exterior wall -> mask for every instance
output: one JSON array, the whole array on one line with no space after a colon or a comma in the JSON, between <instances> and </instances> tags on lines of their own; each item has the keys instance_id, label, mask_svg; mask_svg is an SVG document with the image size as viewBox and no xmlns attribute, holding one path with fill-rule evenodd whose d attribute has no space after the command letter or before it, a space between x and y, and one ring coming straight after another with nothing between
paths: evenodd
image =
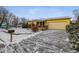
<instances>
[{"instance_id":1,"label":"exterior wall","mask_svg":"<svg viewBox=\"0 0 79 59\"><path fill-rule=\"evenodd\" d=\"M48 29L65 29L66 28L66 25L69 25L70 24L70 19L58 19L58 20L52 19L52 20L49 19L49 20L45 21L45 25L47 25L48 26ZM49 23L53 23L53 24L49 25ZM59 24L59 23L61 23ZM54 25L52 26L52 25ZM58 23L58 24L57 24ZM62 24L63 23L63 24ZM51 28L52 27L52 28Z\"/></svg>"},{"instance_id":2,"label":"exterior wall","mask_svg":"<svg viewBox=\"0 0 79 59\"><path fill-rule=\"evenodd\" d=\"M50 20L45 21L45 25L48 25L49 22L67 22L65 23L70 24L70 19L62 20L52 20L48 19Z\"/></svg>"},{"instance_id":3,"label":"exterior wall","mask_svg":"<svg viewBox=\"0 0 79 59\"><path fill-rule=\"evenodd\" d=\"M33 22L36 26L37 22L38 21L33 21L32 24Z\"/></svg>"},{"instance_id":4,"label":"exterior wall","mask_svg":"<svg viewBox=\"0 0 79 59\"><path fill-rule=\"evenodd\" d=\"M51 29L49 30L54 29L66 29L66 27L67 23L65 22L52 22L54 23L51 22L49 23L48 24L48 29Z\"/></svg>"},{"instance_id":5,"label":"exterior wall","mask_svg":"<svg viewBox=\"0 0 79 59\"><path fill-rule=\"evenodd\" d=\"M48 29L64 29L67 27L65 26L70 24L70 18L64 18L62 19L49 19L44 21L44 25L48 27ZM41 21L35 21L35 20L27 23L32 24L33 22L36 26L38 24L36 23ZM51 23L53 24L48 24ZM54 25L54 28L53 27Z\"/></svg>"},{"instance_id":6,"label":"exterior wall","mask_svg":"<svg viewBox=\"0 0 79 59\"><path fill-rule=\"evenodd\" d=\"M28 24L31 24L33 22L28 22Z\"/></svg>"}]
</instances>

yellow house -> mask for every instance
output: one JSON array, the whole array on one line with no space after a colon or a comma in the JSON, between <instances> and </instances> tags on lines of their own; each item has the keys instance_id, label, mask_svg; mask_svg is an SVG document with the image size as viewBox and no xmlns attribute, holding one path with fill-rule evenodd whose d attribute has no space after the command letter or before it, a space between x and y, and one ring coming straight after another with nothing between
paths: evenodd
<instances>
[{"instance_id":1,"label":"yellow house","mask_svg":"<svg viewBox=\"0 0 79 59\"><path fill-rule=\"evenodd\" d=\"M39 20L32 20L27 22L28 24L32 24L32 23L36 25L42 25L43 21Z\"/></svg>"},{"instance_id":2,"label":"yellow house","mask_svg":"<svg viewBox=\"0 0 79 59\"><path fill-rule=\"evenodd\" d=\"M46 19L45 24L46 25L49 27L47 28L51 30L52 29L64 29L65 30L66 29L66 25L69 25L70 23L71 18L69 17L66 17L62 18L58 18Z\"/></svg>"},{"instance_id":3,"label":"yellow house","mask_svg":"<svg viewBox=\"0 0 79 59\"><path fill-rule=\"evenodd\" d=\"M37 25L37 20L29 20L31 21L27 21L29 29L30 27L31 29L32 23L36 25Z\"/></svg>"},{"instance_id":4,"label":"yellow house","mask_svg":"<svg viewBox=\"0 0 79 59\"><path fill-rule=\"evenodd\" d=\"M33 20L32 23L36 25L37 24L37 20Z\"/></svg>"}]
</instances>

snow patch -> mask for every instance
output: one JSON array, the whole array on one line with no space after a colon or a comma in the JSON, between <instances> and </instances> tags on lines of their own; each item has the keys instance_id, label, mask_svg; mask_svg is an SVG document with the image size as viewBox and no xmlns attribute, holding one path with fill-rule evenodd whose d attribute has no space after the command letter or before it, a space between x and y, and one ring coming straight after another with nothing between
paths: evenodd
<instances>
[{"instance_id":1,"label":"snow patch","mask_svg":"<svg viewBox=\"0 0 79 59\"><path fill-rule=\"evenodd\" d=\"M15 31L12 36L13 38L13 42L11 43L17 43L23 40L24 39L26 39L36 35L42 32L40 31L41 32L37 32L35 33L31 31L33 30L29 29L17 28L9 28L14 30L15 30ZM9 44L10 42L10 33L9 35L8 30L2 29L0 29L0 39L4 41L4 43ZM2 44L2 41L1 42Z\"/></svg>"}]
</instances>

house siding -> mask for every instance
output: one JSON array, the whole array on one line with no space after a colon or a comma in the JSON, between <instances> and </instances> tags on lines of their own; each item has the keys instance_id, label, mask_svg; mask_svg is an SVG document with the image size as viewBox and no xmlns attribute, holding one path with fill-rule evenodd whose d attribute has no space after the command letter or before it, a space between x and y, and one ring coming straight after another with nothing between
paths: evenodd
<instances>
[{"instance_id":1,"label":"house siding","mask_svg":"<svg viewBox=\"0 0 79 59\"><path fill-rule=\"evenodd\" d=\"M53 19L47 19L49 20L45 21L45 25L49 26L48 27L49 30L50 28L50 27L51 27L53 26L48 24L50 23L53 23L53 25L55 22L56 26L54 24L54 27L55 28L51 28L51 29L66 29L66 25L69 25L70 23L70 18L68 19L55 19L57 20ZM58 23L58 27L57 24L56 23ZM62 22L63 24L64 25L61 24ZM57 25L58 28L56 28ZM59 23L60 23L60 24L59 25ZM62 28L62 27L63 27L64 28Z\"/></svg>"}]
</instances>

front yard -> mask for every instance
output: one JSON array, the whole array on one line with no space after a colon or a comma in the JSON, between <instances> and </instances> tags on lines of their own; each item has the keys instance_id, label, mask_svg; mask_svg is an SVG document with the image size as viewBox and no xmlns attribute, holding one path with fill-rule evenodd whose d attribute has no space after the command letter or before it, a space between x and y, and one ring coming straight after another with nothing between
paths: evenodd
<instances>
[{"instance_id":1,"label":"front yard","mask_svg":"<svg viewBox=\"0 0 79 59\"><path fill-rule=\"evenodd\" d=\"M13 34L14 39L13 37L13 42L17 42L15 43L14 43L11 45L6 45L8 46L2 45L2 48L0 48L0 52L4 53L2 52L15 53L56 53L71 52L76 52L76 51L71 49L71 44L69 43L68 36L66 32L67 31L61 30L47 30L45 31L37 32L37 34L34 33L30 31L31 32L30 36L32 34L34 35L28 37L28 35L24 34L22 34L23 36L22 37L17 35L17 37L14 35ZM28 38L26 38L27 36ZM28 34L28 31L27 32Z\"/></svg>"}]
</instances>

